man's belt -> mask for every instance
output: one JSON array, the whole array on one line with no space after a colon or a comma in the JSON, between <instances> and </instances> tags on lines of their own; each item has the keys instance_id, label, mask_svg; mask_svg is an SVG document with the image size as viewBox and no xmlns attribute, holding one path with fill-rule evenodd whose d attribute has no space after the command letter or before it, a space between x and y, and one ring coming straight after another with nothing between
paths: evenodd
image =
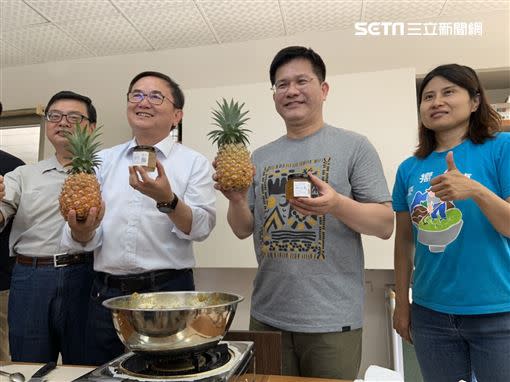
<instances>
[{"instance_id":1,"label":"man's belt","mask_svg":"<svg viewBox=\"0 0 510 382\"><path fill-rule=\"evenodd\" d=\"M69 265L77 264L88 263L93 261L93 252L80 252L82 253L67 254L69 253L57 254L50 256L44 256L40 257L32 256L27 256L20 254L16 254L16 261L18 264L34 266L36 267L41 266L48 266L61 267Z\"/></svg>"},{"instance_id":2,"label":"man's belt","mask_svg":"<svg viewBox=\"0 0 510 382\"><path fill-rule=\"evenodd\" d=\"M96 272L96 277L105 285L109 288L114 288L126 293L131 293L136 291L140 291L155 287L192 272L190 268L184 269L170 269L151 271L139 274L125 275L113 275L101 272Z\"/></svg>"}]
</instances>

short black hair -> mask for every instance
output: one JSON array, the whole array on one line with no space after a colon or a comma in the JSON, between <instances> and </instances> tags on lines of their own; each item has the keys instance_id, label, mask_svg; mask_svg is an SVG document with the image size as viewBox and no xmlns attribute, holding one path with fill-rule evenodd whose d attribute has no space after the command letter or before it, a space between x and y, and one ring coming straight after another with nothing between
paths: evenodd
<instances>
[{"instance_id":1,"label":"short black hair","mask_svg":"<svg viewBox=\"0 0 510 382\"><path fill-rule=\"evenodd\" d=\"M81 102L85 104L87 108L88 119L90 123L97 123L97 113L95 108L90 98L86 96L76 93L72 91L65 90L59 92L52 96L47 105L44 112L48 112L50 108L56 101L66 99L76 100Z\"/></svg>"},{"instance_id":2,"label":"short black hair","mask_svg":"<svg viewBox=\"0 0 510 382\"><path fill-rule=\"evenodd\" d=\"M303 59L307 60L311 63L313 71L317 76L320 82L325 81L326 75L326 68L324 62L318 53L309 48L301 46L289 46L279 51L274 57L269 70L271 85L275 85L275 75L278 68L295 59Z\"/></svg>"},{"instance_id":3,"label":"short black hair","mask_svg":"<svg viewBox=\"0 0 510 382\"><path fill-rule=\"evenodd\" d=\"M128 93L131 91L135 83L142 78L147 77L156 77L161 79L165 81L168 85L174 99L173 103L177 109L183 109L184 105L185 99L184 95L178 83L177 83L168 76L162 73L154 71L145 71L136 75L131 81L128 89Z\"/></svg>"}]
</instances>

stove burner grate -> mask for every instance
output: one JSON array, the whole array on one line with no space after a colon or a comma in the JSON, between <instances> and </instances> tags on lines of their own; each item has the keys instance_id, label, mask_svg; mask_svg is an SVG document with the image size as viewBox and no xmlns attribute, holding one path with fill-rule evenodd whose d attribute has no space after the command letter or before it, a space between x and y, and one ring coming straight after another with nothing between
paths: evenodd
<instances>
[{"instance_id":1,"label":"stove burner grate","mask_svg":"<svg viewBox=\"0 0 510 382\"><path fill-rule=\"evenodd\" d=\"M119 366L122 371L128 374L140 377L149 376L157 376L159 377L189 375L207 371L213 370L224 365L230 360L231 356L227 343L222 343L204 351L192 352L176 355L158 355L136 354L122 361Z\"/></svg>"}]
</instances>

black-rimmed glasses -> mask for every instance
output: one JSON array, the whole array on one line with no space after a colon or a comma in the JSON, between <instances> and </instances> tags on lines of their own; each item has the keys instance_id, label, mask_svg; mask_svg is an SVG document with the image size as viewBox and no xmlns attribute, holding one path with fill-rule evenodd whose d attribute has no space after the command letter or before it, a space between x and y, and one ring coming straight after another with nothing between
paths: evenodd
<instances>
[{"instance_id":1,"label":"black-rimmed glasses","mask_svg":"<svg viewBox=\"0 0 510 382\"><path fill-rule=\"evenodd\" d=\"M156 105L161 105L166 98L175 108L178 108L173 101L159 92L151 92L147 94L139 91L134 91L127 93L127 100L132 103L137 103L141 102L146 98L151 104Z\"/></svg>"},{"instance_id":2,"label":"black-rimmed glasses","mask_svg":"<svg viewBox=\"0 0 510 382\"><path fill-rule=\"evenodd\" d=\"M69 123L74 124L81 123L84 119L88 120L89 118L79 113L73 112L67 113L63 113L59 111L50 111L45 116L46 120L53 123L57 123L61 121L63 117L66 117L66 119Z\"/></svg>"}]
</instances>

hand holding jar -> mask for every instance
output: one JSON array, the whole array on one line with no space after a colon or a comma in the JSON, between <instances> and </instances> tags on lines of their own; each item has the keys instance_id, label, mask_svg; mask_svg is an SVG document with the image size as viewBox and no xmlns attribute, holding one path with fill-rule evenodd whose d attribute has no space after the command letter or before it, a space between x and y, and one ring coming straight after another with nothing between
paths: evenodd
<instances>
[{"instance_id":1,"label":"hand holding jar","mask_svg":"<svg viewBox=\"0 0 510 382\"><path fill-rule=\"evenodd\" d=\"M293 208L303 215L324 215L328 213L332 213L333 210L338 207L338 194L330 185L311 173L310 171L302 181L299 177L293 180L294 184L296 181L303 182L310 182L310 197L298 197L294 194L294 198L288 199ZM298 192L305 190L309 186L302 185L298 185Z\"/></svg>"},{"instance_id":2,"label":"hand holding jar","mask_svg":"<svg viewBox=\"0 0 510 382\"><path fill-rule=\"evenodd\" d=\"M301 197L309 198L312 197L312 184L307 174L303 173L304 174L292 174L288 175L287 180L285 187L285 191L286 199L288 200Z\"/></svg>"},{"instance_id":3,"label":"hand holding jar","mask_svg":"<svg viewBox=\"0 0 510 382\"><path fill-rule=\"evenodd\" d=\"M150 176L146 169L142 166L129 166L129 184L136 190L157 201L167 200L173 194L172 189L162 164L156 159L156 164L157 176L154 178Z\"/></svg>"}]
</instances>

